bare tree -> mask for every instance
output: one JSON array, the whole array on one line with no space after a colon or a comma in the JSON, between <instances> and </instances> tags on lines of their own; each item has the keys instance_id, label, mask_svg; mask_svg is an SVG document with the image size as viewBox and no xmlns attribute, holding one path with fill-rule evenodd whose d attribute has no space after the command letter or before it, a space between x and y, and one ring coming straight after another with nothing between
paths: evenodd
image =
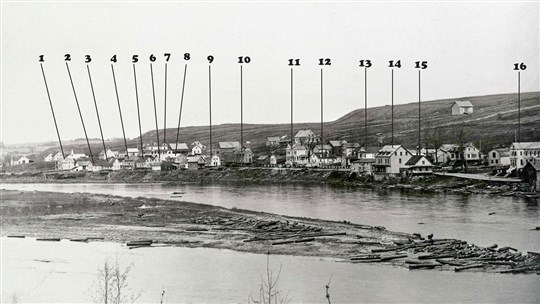
<instances>
[{"instance_id":1,"label":"bare tree","mask_svg":"<svg viewBox=\"0 0 540 304\"><path fill-rule=\"evenodd\" d=\"M285 304L290 302L293 298L289 298L289 293L288 291L284 298L280 296L281 290L280 292L277 288L282 268L281 264L277 276L270 268L270 253L268 253L267 256L266 277L261 276L261 282L259 288L259 300L254 299L251 293L248 299L248 303L259 304Z\"/></svg>"},{"instance_id":2,"label":"bare tree","mask_svg":"<svg viewBox=\"0 0 540 304\"><path fill-rule=\"evenodd\" d=\"M463 124L461 124L461 126L457 128L453 129L453 138L456 143L457 143L458 147L458 158L461 162L461 164L462 170L467 171L467 164L466 160L464 156L465 145L466 145L468 140L470 137L471 133L465 129Z\"/></svg>"},{"instance_id":3,"label":"bare tree","mask_svg":"<svg viewBox=\"0 0 540 304\"><path fill-rule=\"evenodd\" d=\"M140 293L133 293L128 283L129 274L133 265L133 264L123 267L120 263L117 257L112 264L107 258L98 271L97 281L95 281L90 291L93 302L98 303L110 304L133 303L140 297Z\"/></svg>"},{"instance_id":4,"label":"bare tree","mask_svg":"<svg viewBox=\"0 0 540 304\"><path fill-rule=\"evenodd\" d=\"M330 296L329 292L330 284L332 279L332 275L331 275L329 280L325 287L326 287L326 296L328 303L329 304L331 304Z\"/></svg>"}]
</instances>

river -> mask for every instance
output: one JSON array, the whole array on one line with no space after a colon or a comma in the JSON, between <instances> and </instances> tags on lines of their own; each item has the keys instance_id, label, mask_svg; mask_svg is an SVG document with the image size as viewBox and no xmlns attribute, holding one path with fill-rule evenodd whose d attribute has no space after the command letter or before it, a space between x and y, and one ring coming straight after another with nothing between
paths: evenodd
<instances>
[{"instance_id":1,"label":"river","mask_svg":"<svg viewBox=\"0 0 540 304\"><path fill-rule=\"evenodd\" d=\"M159 184L2 184L2 189L68 192L86 192L135 197L144 196L255 210L289 215L348 221L373 225L383 225L392 230L408 232L434 233L436 237L460 238L481 245L497 244L514 246L520 250L540 251L540 234L530 229L540 225L539 203L517 198L470 195L421 194L395 190L357 190L319 186L276 185L264 186L208 185L186 185L170 187ZM165 289L166 303L185 302L204 302L219 303L246 302L249 294L258 295L258 285L266 267L266 256L223 250L200 248L195 249L170 247L129 250L123 245L103 242L77 243L62 241L58 243L38 242L32 239L16 239L2 238L2 302L9 302L14 292L21 302L88 302L91 294L89 290L96 278L98 268L104 259L119 256L122 264L134 263L129 282L134 291L141 291L139 302L159 303L161 291ZM283 293L290 291L294 303L326 303L324 286L332 275L330 292L333 303L383 302L446 303L451 302L474 303L482 302L513 303L540 303L540 275L512 275L477 273L456 273L444 271L413 271L387 265L348 264L315 258L284 256L271 256L271 268L276 271L282 266L279 288ZM172 192L186 192L180 197L171 197Z\"/></svg>"},{"instance_id":2,"label":"river","mask_svg":"<svg viewBox=\"0 0 540 304\"><path fill-rule=\"evenodd\" d=\"M180 186L170 187L159 184L116 184L112 183L94 184L3 184L0 188L18 190L30 190L64 192L82 192L108 194L133 197L143 196L215 205L230 208L234 207L239 208L287 215L335 220L347 220L355 223L371 225L382 225L391 230L403 232L418 232L424 234L434 233L436 238L457 238L486 247L495 243L501 246L511 246L523 251L540 251L540 232L532 229L540 225L540 208L539 201L521 198L480 195L429 194L391 189L381 190L365 190L338 188L322 185L309 186L295 185L253 185L247 186L215 184L207 185L189 184ZM181 196L171 197L172 192L185 192Z\"/></svg>"}]
</instances>

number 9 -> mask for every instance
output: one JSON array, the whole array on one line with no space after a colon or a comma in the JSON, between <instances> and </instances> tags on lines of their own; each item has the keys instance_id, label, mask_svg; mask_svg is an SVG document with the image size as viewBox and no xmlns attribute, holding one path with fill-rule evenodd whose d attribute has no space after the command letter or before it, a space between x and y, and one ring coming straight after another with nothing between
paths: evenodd
<instances>
[{"instance_id":1,"label":"number 9","mask_svg":"<svg viewBox=\"0 0 540 304\"><path fill-rule=\"evenodd\" d=\"M214 59L215 58L211 55L210 54L207 58L207 60L210 62L208 63L212 63Z\"/></svg>"}]
</instances>

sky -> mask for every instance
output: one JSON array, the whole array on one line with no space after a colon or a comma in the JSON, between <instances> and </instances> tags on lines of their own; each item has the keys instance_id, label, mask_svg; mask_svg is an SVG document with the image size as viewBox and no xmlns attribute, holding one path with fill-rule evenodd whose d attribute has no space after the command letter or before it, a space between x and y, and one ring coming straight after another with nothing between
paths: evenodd
<instances>
[{"instance_id":1,"label":"sky","mask_svg":"<svg viewBox=\"0 0 540 304\"><path fill-rule=\"evenodd\" d=\"M43 65L62 140L82 138L84 135L64 59L65 54L71 54L69 66L89 138L98 138L100 134L87 69L91 72L95 94L105 138L120 138L122 134L110 60L115 54L118 60L114 65L127 138L139 136L132 56L139 55L136 67L143 132L155 129L154 110L149 56L153 54L157 60L152 63L159 129L164 126L165 74L165 53L172 54L167 66L167 104L166 127L175 128L178 122L184 67L188 64L181 126L209 125L209 63L206 56L212 55L212 123L240 123L240 71L239 56L250 56L251 62L243 64L244 123L290 123L290 68L287 59L300 59L300 66L294 66L294 122L315 122L320 120L321 68L323 72L324 121L333 121L353 110L364 107L364 68L359 66L359 60L371 60L372 65L367 71L368 107L388 105L391 101L391 71L388 60L401 60L402 68L395 68L394 103L400 104L418 101L418 74L413 62L428 61L428 68L422 71L422 101L517 92L517 73L513 64L524 62L527 67L521 74L521 91L540 91L540 59L539 2L356 2L201 2L4 2L2 6L2 36L1 141L8 144L57 140L38 55L44 55ZM331 66L318 66L319 58L331 58ZM90 55L92 60L87 66L84 55ZM190 53L190 60L184 60L184 53Z\"/></svg>"}]
</instances>

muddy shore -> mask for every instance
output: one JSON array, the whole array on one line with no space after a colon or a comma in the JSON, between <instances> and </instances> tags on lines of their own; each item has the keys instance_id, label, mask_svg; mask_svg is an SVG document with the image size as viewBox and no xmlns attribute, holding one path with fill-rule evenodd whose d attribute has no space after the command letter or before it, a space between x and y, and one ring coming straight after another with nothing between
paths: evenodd
<instances>
[{"instance_id":1,"label":"muddy shore","mask_svg":"<svg viewBox=\"0 0 540 304\"><path fill-rule=\"evenodd\" d=\"M123 243L142 241L150 242L135 243L134 249L140 246L172 246L220 248L253 253L267 253L330 258L340 262L359 263L382 263L415 269L433 269L457 271L476 271L510 273L540 273L540 254L532 252L522 253L515 248L501 246L479 247L462 240L450 239L438 239L433 235L423 236L418 234L388 231L383 227L368 226L355 223L292 217L253 211L225 208L201 204L146 198L130 198L108 195L86 194L69 194L46 192L1 191L1 237L33 237L46 240L67 239L86 242L99 240Z\"/></svg>"}]
</instances>

